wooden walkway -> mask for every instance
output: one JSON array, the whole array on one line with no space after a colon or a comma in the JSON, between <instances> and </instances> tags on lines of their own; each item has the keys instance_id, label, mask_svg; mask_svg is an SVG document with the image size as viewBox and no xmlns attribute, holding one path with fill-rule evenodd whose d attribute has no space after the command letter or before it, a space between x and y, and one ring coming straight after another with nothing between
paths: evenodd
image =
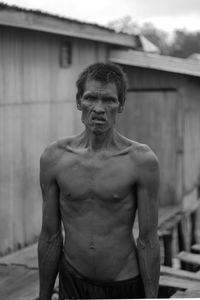
<instances>
[{"instance_id":1,"label":"wooden walkway","mask_svg":"<svg viewBox=\"0 0 200 300\"><path fill-rule=\"evenodd\" d=\"M38 271L37 250L37 246L35 243L33 246L27 247L14 253L4 257L0 258L0 299L11 300L34 300L38 299L38 292L39 280Z\"/></svg>"},{"instance_id":2,"label":"wooden walkway","mask_svg":"<svg viewBox=\"0 0 200 300\"><path fill-rule=\"evenodd\" d=\"M38 297L38 272L35 270L29 269L25 267L21 266L10 265L8 266L1 265L0 268L0 299L11 300L36 300Z\"/></svg>"},{"instance_id":3,"label":"wooden walkway","mask_svg":"<svg viewBox=\"0 0 200 300\"><path fill-rule=\"evenodd\" d=\"M30 246L4 257L0 258L0 299L11 300L34 300L38 299L38 289L39 281L38 272L37 249L37 244L33 244L35 245ZM166 233L174 221L178 220L179 212L179 207L166 207L159 210L159 235L161 236ZM160 285L164 286L168 286L170 280L172 285L172 286L176 287L180 286L180 280L170 275L166 269L161 269ZM136 238L138 234L137 220L136 225L134 229L134 234ZM197 282L193 279L193 287L197 287ZM186 286L186 281L181 283L184 285L182 287Z\"/></svg>"}]
</instances>

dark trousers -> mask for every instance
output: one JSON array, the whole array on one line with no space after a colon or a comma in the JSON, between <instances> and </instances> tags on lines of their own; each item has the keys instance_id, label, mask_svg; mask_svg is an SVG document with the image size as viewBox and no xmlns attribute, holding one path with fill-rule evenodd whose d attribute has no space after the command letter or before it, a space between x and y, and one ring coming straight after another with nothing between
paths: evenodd
<instances>
[{"instance_id":1,"label":"dark trousers","mask_svg":"<svg viewBox=\"0 0 200 300\"><path fill-rule=\"evenodd\" d=\"M136 299L145 298L144 287L140 276L135 277L127 280L107 282L101 281L92 280L84 277L69 264L63 256L60 264L59 275L59 300L72 299L132 299Z\"/></svg>"}]
</instances>

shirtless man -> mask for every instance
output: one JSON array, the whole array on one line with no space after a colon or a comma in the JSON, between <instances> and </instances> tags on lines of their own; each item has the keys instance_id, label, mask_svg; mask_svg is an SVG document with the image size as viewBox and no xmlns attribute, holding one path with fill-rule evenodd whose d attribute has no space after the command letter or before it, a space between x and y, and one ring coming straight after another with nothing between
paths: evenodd
<instances>
[{"instance_id":1,"label":"shirtless man","mask_svg":"<svg viewBox=\"0 0 200 300\"><path fill-rule=\"evenodd\" d=\"M59 299L102 298L157 298L160 265L159 250L159 242L157 234L158 210L157 194L159 182L159 171L157 158L147 146L128 139L117 132L114 127L117 114L123 112L126 90L126 82L125 75L119 67L112 64L97 63L90 66L81 73L77 82L77 108L82 112L82 121L86 129L79 135L62 139L48 146L41 157L41 169L40 178L43 197L43 219L38 248L40 284L40 300L50 300L56 277L59 271ZM138 210L139 236L136 244L132 233L136 210ZM61 224L63 224L65 238L63 243Z\"/></svg>"}]
</instances>

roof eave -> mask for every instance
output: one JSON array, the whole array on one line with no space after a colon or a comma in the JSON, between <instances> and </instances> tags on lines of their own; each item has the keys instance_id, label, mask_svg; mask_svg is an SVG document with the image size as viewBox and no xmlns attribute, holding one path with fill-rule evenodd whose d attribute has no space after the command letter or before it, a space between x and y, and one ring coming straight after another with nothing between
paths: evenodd
<instances>
[{"instance_id":1,"label":"roof eave","mask_svg":"<svg viewBox=\"0 0 200 300\"><path fill-rule=\"evenodd\" d=\"M121 33L117 33L103 27L97 26L87 23L83 23L70 20L49 15L50 14L37 14L36 12L30 11L17 10L13 9L6 9L0 10L0 25L20 28L39 31L51 33L66 36L85 39L102 42L110 44L136 49L138 48L138 40L134 35L130 35Z\"/></svg>"},{"instance_id":2,"label":"roof eave","mask_svg":"<svg viewBox=\"0 0 200 300\"><path fill-rule=\"evenodd\" d=\"M200 65L186 60L187 59L176 58L167 56L163 56L158 54L153 54L135 51L117 50L111 50L109 53L109 60L115 63L133 66L138 67L151 69L174 73L191 76L200 77Z\"/></svg>"}]
</instances>

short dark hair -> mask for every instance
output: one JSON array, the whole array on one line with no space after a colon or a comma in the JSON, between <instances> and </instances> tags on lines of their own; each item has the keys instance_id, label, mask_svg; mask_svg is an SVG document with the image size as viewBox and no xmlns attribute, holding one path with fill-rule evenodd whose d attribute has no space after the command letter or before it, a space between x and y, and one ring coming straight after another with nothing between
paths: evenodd
<instances>
[{"instance_id":1,"label":"short dark hair","mask_svg":"<svg viewBox=\"0 0 200 300\"><path fill-rule=\"evenodd\" d=\"M118 65L111 63L94 63L85 68L80 74L76 82L77 90L77 96L80 97L84 94L85 84L87 80L96 80L106 84L109 83L113 83L116 85L118 93L118 98L121 105L123 105L125 101L126 97L127 85L127 79L126 75L123 71Z\"/></svg>"}]
</instances>

